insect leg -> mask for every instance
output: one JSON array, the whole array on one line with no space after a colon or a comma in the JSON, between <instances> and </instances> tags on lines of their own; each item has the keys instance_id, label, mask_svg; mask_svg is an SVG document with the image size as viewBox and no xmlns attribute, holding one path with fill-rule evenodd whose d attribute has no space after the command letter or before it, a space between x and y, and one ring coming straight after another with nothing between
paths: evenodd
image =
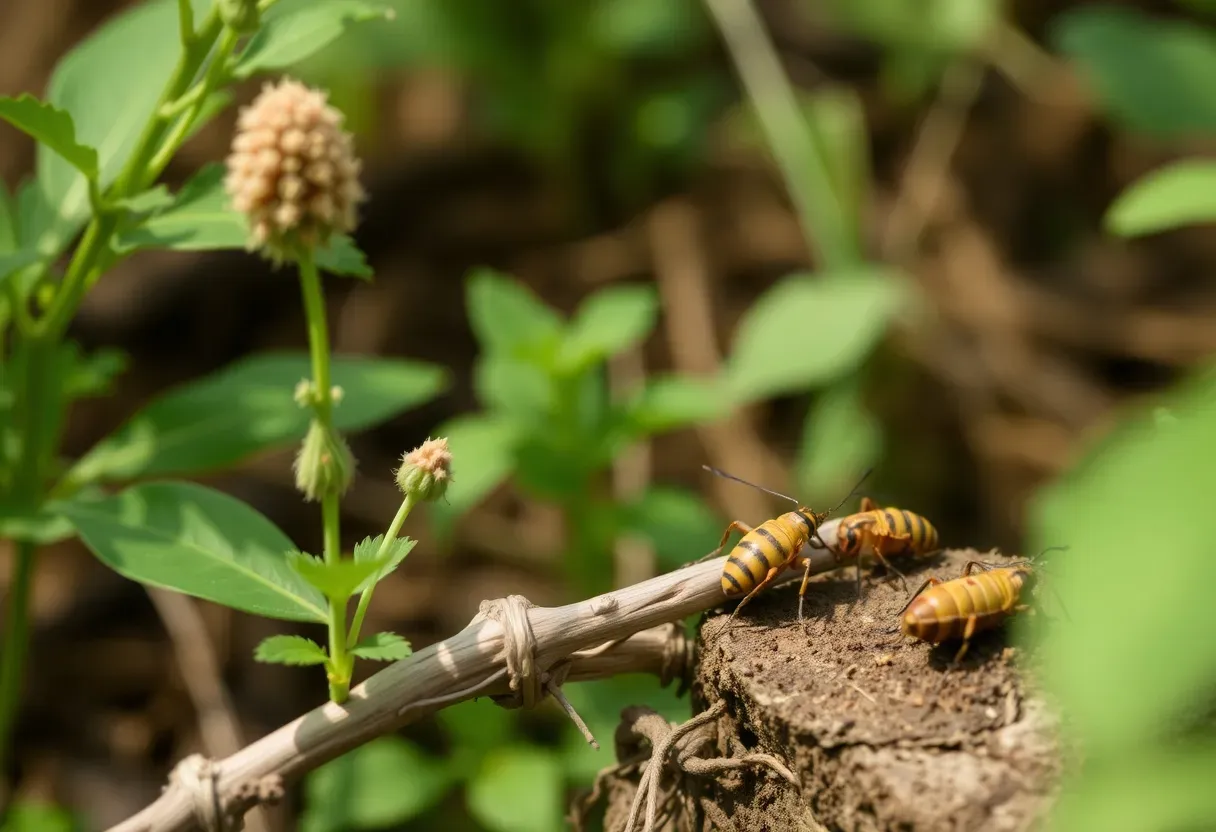
<instances>
[{"instance_id":1,"label":"insect leg","mask_svg":"<svg viewBox=\"0 0 1216 832\"><path fill-rule=\"evenodd\" d=\"M962 644L959 649L950 665L943 671L935 690L935 696L939 694L946 680L950 671L956 669L963 656L965 655L969 647L970 641L976 630L977 620L976 616L972 615L967 618L964 630Z\"/></svg>"},{"instance_id":2,"label":"insect leg","mask_svg":"<svg viewBox=\"0 0 1216 832\"><path fill-rule=\"evenodd\" d=\"M897 618L902 618L903 615L911 605L914 600L928 587L937 585L943 582L941 579L932 576L927 579L922 584L912 595L904 606L897 615Z\"/></svg>"},{"instance_id":3,"label":"insect leg","mask_svg":"<svg viewBox=\"0 0 1216 832\"><path fill-rule=\"evenodd\" d=\"M727 628L731 626L735 618L741 609L754 597L764 589L771 585L776 578L783 571L784 565L770 569L762 581L750 592L740 602L735 608L728 619Z\"/></svg>"},{"instance_id":4,"label":"insect leg","mask_svg":"<svg viewBox=\"0 0 1216 832\"><path fill-rule=\"evenodd\" d=\"M751 531L753 528L739 521L733 521L727 528L723 535L718 547L706 555L684 565L689 566L701 563L719 556L732 531L738 531L745 535Z\"/></svg>"},{"instance_id":5,"label":"insect leg","mask_svg":"<svg viewBox=\"0 0 1216 832\"><path fill-rule=\"evenodd\" d=\"M810 575L811 558L804 558L804 575L799 592L798 620L803 620L803 607L805 595Z\"/></svg>"}]
</instances>

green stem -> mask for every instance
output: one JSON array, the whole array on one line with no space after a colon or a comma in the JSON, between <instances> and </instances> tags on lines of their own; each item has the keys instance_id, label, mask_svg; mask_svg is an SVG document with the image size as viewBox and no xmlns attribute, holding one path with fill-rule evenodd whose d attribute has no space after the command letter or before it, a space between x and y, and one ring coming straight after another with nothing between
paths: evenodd
<instances>
[{"instance_id":1,"label":"green stem","mask_svg":"<svg viewBox=\"0 0 1216 832\"><path fill-rule=\"evenodd\" d=\"M416 499L411 495L407 495L386 532L376 555L376 559L382 558L388 551L397 537L405 520L416 503ZM358 642L363 622L376 584L372 583L361 594L351 628L346 642L348 649L352 649Z\"/></svg>"},{"instance_id":2,"label":"green stem","mask_svg":"<svg viewBox=\"0 0 1216 832\"><path fill-rule=\"evenodd\" d=\"M330 608L329 632L330 666L329 681L330 699L340 704L348 699L351 663L348 658L345 639L346 629L346 603L330 598L329 602ZM326 563L336 563L340 558L340 522L339 499L338 494L328 493L322 496L323 535L324 539L324 556Z\"/></svg>"},{"instance_id":3,"label":"green stem","mask_svg":"<svg viewBox=\"0 0 1216 832\"><path fill-rule=\"evenodd\" d=\"M319 273L311 250L304 250L299 254L298 262L308 333L310 353L313 372L315 409L317 418L327 429L331 427L332 401L332 387L330 379L329 344L325 306Z\"/></svg>"},{"instance_id":4,"label":"green stem","mask_svg":"<svg viewBox=\"0 0 1216 832\"><path fill-rule=\"evenodd\" d=\"M21 540L17 545L14 569L8 595L2 651L0 651L0 773L6 769L12 728L21 699L25 658L28 646L28 607L36 554L35 544Z\"/></svg>"}]
</instances>

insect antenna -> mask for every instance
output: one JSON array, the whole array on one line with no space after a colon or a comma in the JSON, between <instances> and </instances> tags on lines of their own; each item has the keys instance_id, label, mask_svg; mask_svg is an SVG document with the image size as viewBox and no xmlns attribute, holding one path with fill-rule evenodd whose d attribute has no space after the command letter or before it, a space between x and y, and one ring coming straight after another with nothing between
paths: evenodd
<instances>
[{"instance_id":1,"label":"insect antenna","mask_svg":"<svg viewBox=\"0 0 1216 832\"><path fill-rule=\"evenodd\" d=\"M1032 559L1041 569L1046 563L1042 560L1045 554L1054 551L1066 551L1070 548L1067 546L1056 546L1046 548ZM1066 619L1071 622L1071 618L1060 594L1049 580L1046 582Z\"/></svg>"},{"instance_id":2,"label":"insect antenna","mask_svg":"<svg viewBox=\"0 0 1216 832\"><path fill-rule=\"evenodd\" d=\"M843 500L834 508L828 513L833 513L838 510L850 499L855 495L872 472L874 468L870 468L865 471L860 479Z\"/></svg>"},{"instance_id":3,"label":"insect antenna","mask_svg":"<svg viewBox=\"0 0 1216 832\"><path fill-rule=\"evenodd\" d=\"M796 505L800 505L799 501L789 496L764 487L752 482L743 479L708 465L702 465L704 469L720 477L738 482L756 489L768 494L787 500Z\"/></svg>"}]
</instances>

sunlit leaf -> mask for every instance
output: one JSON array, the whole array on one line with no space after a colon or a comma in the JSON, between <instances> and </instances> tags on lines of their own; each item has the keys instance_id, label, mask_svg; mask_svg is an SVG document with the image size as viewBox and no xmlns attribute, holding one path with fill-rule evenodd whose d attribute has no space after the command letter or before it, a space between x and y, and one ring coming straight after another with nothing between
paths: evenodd
<instances>
[{"instance_id":1,"label":"sunlit leaf","mask_svg":"<svg viewBox=\"0 0 1216 832\"><path fill-rule=\"evenodd\" d=\"M482 268L476 270L469 276L467 286L467 302L470 325L483 350L500 352L518 357L537 355L556 348L564 327L561 317L520 283L494 270Z\"/></svg>"},{"instance_id":2,"label":"sunlit leaf","mask_svg":"<svg viewBox=\"0 0 1216 832\"><path fill-rule=\"evenodd\" d=\"M246 358L200 380L188 383L158 397L115 433L95 446L76 466L72 475L75 481L116 480L210 469L231 465L256 452L303 438L310 415L293 400L293 389L300 380L311 377L311 366L307 355L263 354ZM332 357L332 380L345 391L344 402L334 409L334 425L341 431L357 431L378 423L431 398L446 385L441 369L409 361L350 356Z\"/></svg>"},{"instance_id":3,"label":"sunlit leaf","mask_svg":"<svg viewBox=\"0 0 1216 832\"><path fill-rule=\"evenodd\" d=\"M124 576L145 584L167 588L266 617L302 621L329 621L324 597L290 568L286 556L293 544L270 520L235 498L197 484L178 482L160 482L137 485L109 498L96 501L73 500L56 504L53 509L69 517L92 552L102 561Z\"/></svg>"},{"instance_id":4,"label":"sunlit leaf","mask_svg":"<svg viewBox=\"0 0 1216 832\"><path fill-rule=\"evenodd\" d=\"M905 298L900 278L878 267L859 271L813 277L789 277L757 300L741 322L727 366L727 386L736 402L742 403L822 385L854 370L873 350Z\"/></svg>"},{"instance_id":5,"label":"sunlit leaf","mask_svg":"<svg viewBox=\"0 0 1216 832\"><path fill-rule=\"evenodd\" d=\"M416 541L407 537L394 538L384 555L379 554L384 537L382 533L374 538L366 538L355 546L353 556L355 561L378 561L382 564L355 588L355 593L360 592L377 583L394 570L416 545Z\"/></svg>"},{"instance_id":6,"label":"sunlit leaf","mask_svg":"<svg viewBox=\"0 0 1216 832\"><path fill-rule=\"evenodd\" d=\"M299 666L305 666L325 664L329 659L325 649L310 639L294 635L275 635L262 640L256 647L254 657L259 662Z\"/></svg>"},{"instance_id":7,"label":"sunlit leaf","mask_svg":"<svg viewBox=\"0 0 1216 832\"><path fill-rule=\"evenodd\" d=\"M377 830L401 824L419 815L439 802L456 782L442 760L430 756L415 744L396 736L384 736L376 739L324 765L309 775L305 783L306 808L300 824L302 832L349 832L353 830Z\"/></svg>"},{"instance_id":8,"label":"sunlit leaf","mask_svg":"<svg viewBox=\"0 0 1216 832\"><path fill-rule=\"evenodd\" d=\"M443 502L433 504L437 516L451 518L464 512L481 500L508 477L515 467L515 451L520 438L519 428L512 421L489 415L469 415L452 420L439 428L435 433L447 437L453 457L453 477Z\"/></svg>"},{"instance_id":9,"label":"sunlit leaf","mask_svg":"<svg viewBox=\"0 0 1216 832\"><path fill-rule=\"evenodd\" d=\"M863 406L858 385L850 381L828 387L818 397L808 413L803 429L802 444L797 458L796 469L800 498L811 505L830 505L839 501L862 473L876 462L882 450L882 430L878 420Z\"/></svg>"},{"instance_id":10,"label":"sunlit leaf","mask_svg":"<svg viewBox=\"0 0 1216 832\"><path fill-rule=\"evenodd\" d=\"M625 414L632 432L641 435L655 434L688 426L713 422L725 415L729 404L717 379L677 375L652 376L626 407Z\"/></svg>"},{"instance_id":11,"label":"sunlit leaf","mask_svg":"<svg viewBox=\"0 0 1216 832\"><path fill-rule=\"evenodd\" d=\"M359 560L344 558L329 562L301 552L290 552L287 557L289 566L310 584L329 598L341 603L353 595L358 587L366 582L389 563L389 557Z\"/></svg>"},{"instance_id":12,"label":"sunlit leaf","mask_svg":"<svg viewBox=\"0 0 1216 832\"><path fill-rule=\"evenodd\" d=\"M619 286L606 288L595 293L581 305L571 320L559 354L559 364L566 371L576 371L584 366L617 354L642 341L654 327L658 312L658 301L654 288L647 286Z\"/></svg>"},{"instance_id":13,"label":"sunlit leaf","mask_svg":"<svg viewBox=\"0 0 1216 832\"><path fill-rule=\"evenodd\" d=\"M99 174L97 151L76 141L74 122L70 114L26 93L17 98L0 97L0 117L38 141L41 145L53 151L89 179L96 179Z\"/></svg>"},{"instance_id":14,"label":"sunlit leaf","mask_svg":"<svg viewBox=\"0 0 1216 832\"><path fill-rule=\"evenodd\" d=\"M288 67L311 56L342 35L347 27L362 22L376 19L389 20L388 7L381 3L364 2L360 0L280 0L263 16L263 25L250 40L234 71L237 78L245 78L254 74Z\"/></svg>"},{"instance_id":15,"label":"sunlit leaf","mask_svg":"<svg viewBox=\"0 0 1216 832\"><path fill-rule=\"evenodd\" d=\"M1191 224L1216 222L1216 162L1203 159L1190 159L1171 164L1147 175L1128 187L1110 207L1105 217L1105 225L1110 232L1124 236L1149 234Z\"/></svg>"},{"instance_id":16,"label":"sunlit leaf","mask_svg":"<svg viewBox=\"0 0 1216 832\"><path fill-rule=\"evenodd\" d=\"M1212 93L1211 78L1216 77L1216 32L1184 21L1155 18L1132 8L1109 5L1080 5L1059 14L1052 21L1052 39L1060 49L1078 63L1108 113L1128 128L1162 138L1211 135L1216 129L1216 97Z\"/></svg>"},{"instance_id":17,"label":"sunlit leaf","mask_svg":"<svg viewBox=\"0 0 1216 832\"><path fill-rule=\"evenodd\" d=\"M1130 418L1088 454L1073 472L1039 496L1032 515L1033 550L1066 544L1070 550L1055 557L1045 578L1055 592L1044 594L1043 603L1048 610L1056 592L1069 618L1065 625L1050 628L1041 650L1044 678L1068 714L1070 727L1084 739L1087 756L1136 751L1169 730L1216 676L1216 641L1195 636L1216 630L1216 606L1210 602L1210 587L1216 584L1216 565L1206 524L1196 521L1209 510L1209 496L1216 488L1216 375L1207 371L1162 399L1173 418L1162 422L1150 410ZM1166 550L1175 579L1145 580L1145 558ZM1111 613L1130 603L1133 615Z\"/></svg>"},{"instance_id":18,"label":"sunlit leaf","mask_svg":"<svg viewBox=\"0 0 1216 832\"><path fill-rule=\"evenodd\" d=\"M664 569L671 569L695 560L712 550L717 544L726 525L709 507L702 498L690 491L672 487L652 486L624 508L622 522L625 528L647 538L654 547L659 565Z\"/></svg>"},{"instance_id":19,"label":"sunlit leaf","mask_svg":"<svg viewBox=\"0 0 1216 832\"><path fill-rule=\"evenodd\" d=\"M484 757L480 769L468 785L467 798L469 810L478 822L493 832L556 832L563 828L563 808L564 774L558 757L552 751L529 745L515 745L493 750Z\"/></svg>"},{"instance_id":20,"label":"sunlit leaf","mask_svg":"<svg viewBox=\"0 0 1216 832\"><path fill-rule=\"evenodd\" d=\"M366 660L383 661L397 661L412 655L412 649L410 643L402 637L394 633L388 632L382 632L362 638L350 652L355 656Z\"/></svg>"},{"instance_id":21,"label":"sunlit leaf","mask_svg":"<svg viewBox=\"0 0 1216 832\"><path fill-rule=\"evenodd\" d=\"M19 799L7 808L0 826L0 832L76 832L80 827L67 810L51 804L29 799Z\"/></svg>"},{"instance_id":22,"label":"sunlit leaf","mask_svg":"<svg viewBox=\"0 0 1216 832\"><path fill-rule=\"evenodd\" d=\"M481 355L474 369L474 386L479 402L488 409L534 423L550 411L553 405L554 390L550 376L534 363L520 360L498 352L491 352Z\"/></svg>"}]
</instances>

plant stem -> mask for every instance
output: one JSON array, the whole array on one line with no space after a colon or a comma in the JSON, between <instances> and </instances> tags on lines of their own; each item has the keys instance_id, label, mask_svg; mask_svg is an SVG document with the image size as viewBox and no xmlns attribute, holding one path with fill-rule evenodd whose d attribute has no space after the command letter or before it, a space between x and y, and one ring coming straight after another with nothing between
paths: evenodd
<instances>
[{"instance_id":1,"label":"plant stem","mask_svg":"<svg viewBox=\"0 0 1216 832\"><path fill-rule=\"evenodd\" d=\"M847 267L860 262L859 242L851 237L825 162L809 129L794 91L759 15L750 0L705 0L752 104L797 211L807 245L818 254L822 266L828 269Z\"/></svg>"},{"instance_id":2,"label":"plant stem","mask_svg":"<svg viewBox=\"0 0 1216 832\"><path fill-rule=\"evenodd\" d=\"M19 541L16 546L14 569L8 595L2 651L0 651L0 774L6 769L13 723L21 700L25 660L28 644L28 607L37 549L33 542Z\"/></svg>"},{"instance_id":3,"label":"plant stem","mask_svg":"<svg viewBox=\"0 0 1216 832\"><path fill-rule=\"evenodd\" d=\"M376 555L376 559L383 557L396 539L405 520L416 503L415 498L411 495L407 495L404 500L386 532ZM349 649L353 648L358 641L361 629L375 586L374 581L361 594L346 644Z\"/></svg>"},{"instance_id":4,"label":"plant stem","mask_svg":"<svg viewBox=\"0 0 1216 832\"><path fill-rule=\"evenodd\" d=\"M312 398L314 417L326 432L332 431L332 394L328 329L322 288L312 249L302 248L297 258L306 317L314 387ZM329 674L330 698L337 703L343 703L348 696L352 662L348 660L346 633L346 599L340 602L330 597L329 644L330 661ZM331 491L322 494L322 508L324 555L325 563L335 563L341 558L339 494Z\"/></svg>"}]
</instances>

